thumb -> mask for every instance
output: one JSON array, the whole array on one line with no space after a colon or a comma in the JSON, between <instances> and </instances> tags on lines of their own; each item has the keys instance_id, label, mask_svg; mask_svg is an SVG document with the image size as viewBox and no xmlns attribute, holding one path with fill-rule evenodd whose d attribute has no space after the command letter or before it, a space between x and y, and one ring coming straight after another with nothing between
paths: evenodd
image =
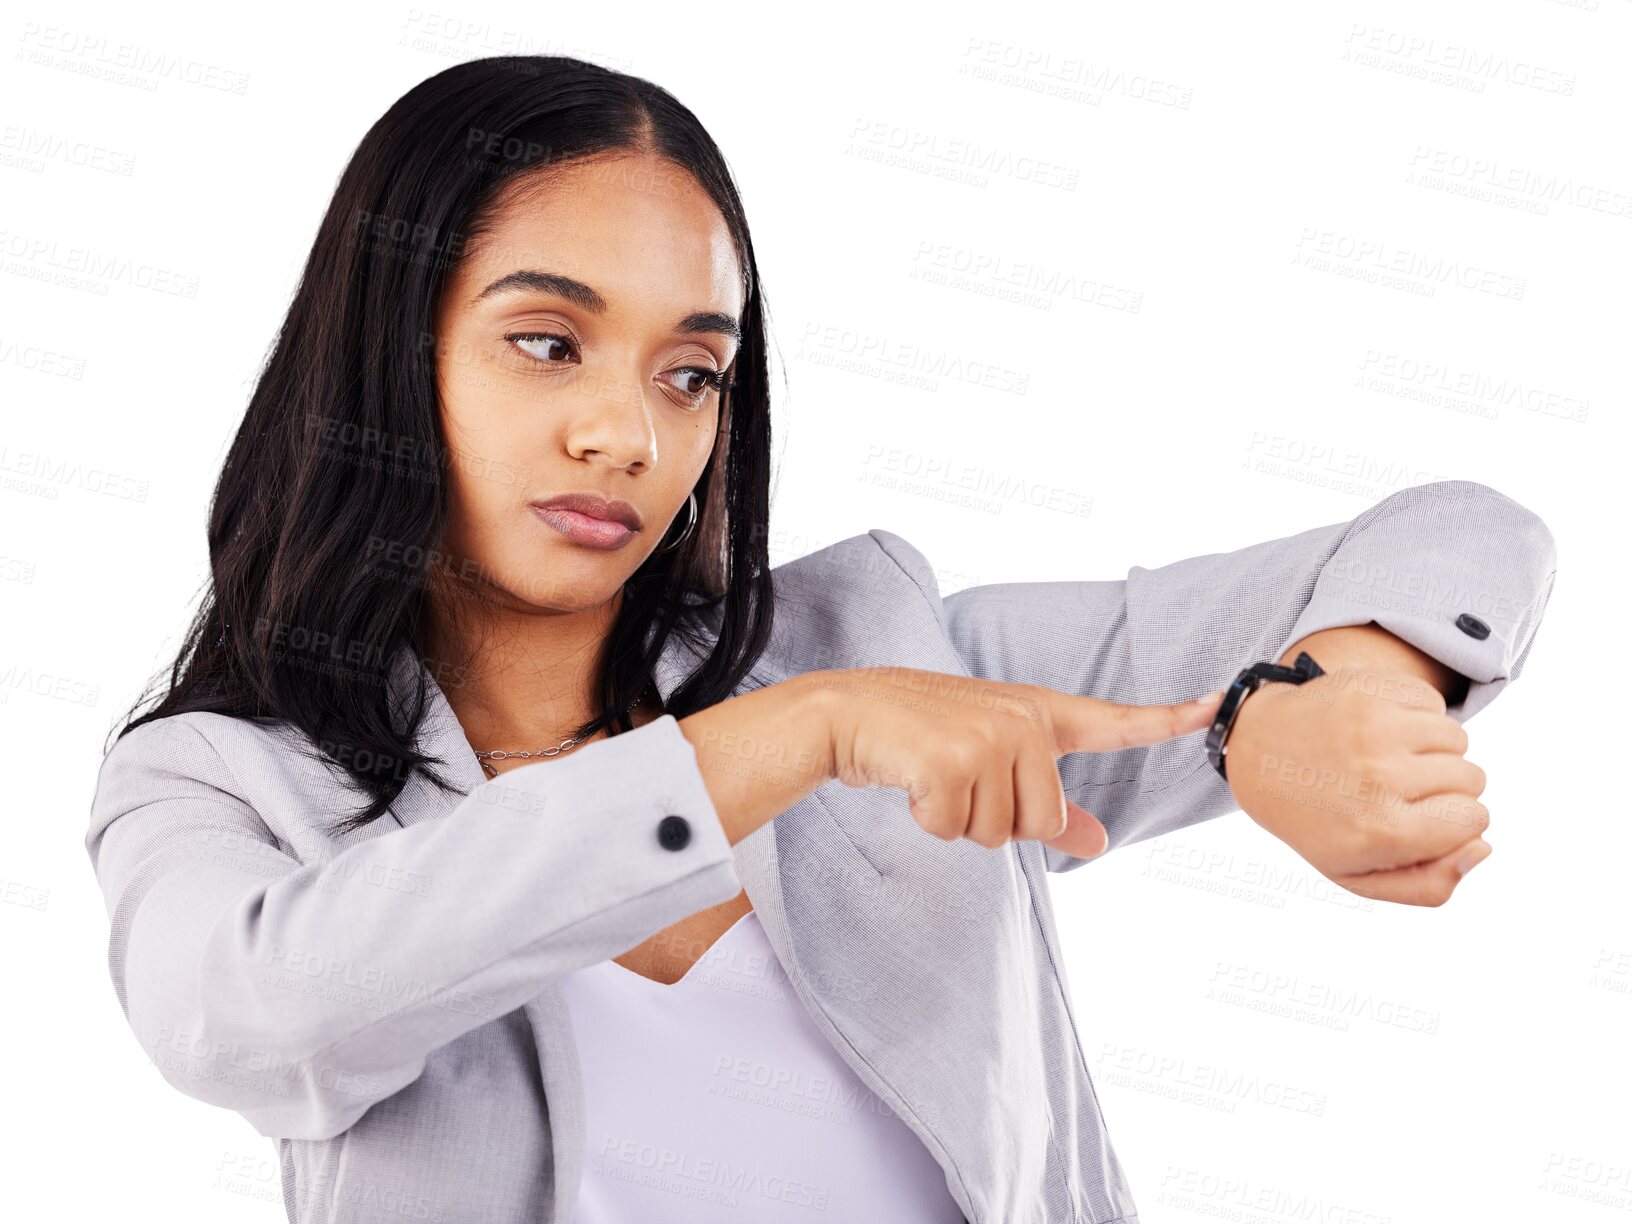
<instances>
[{"instance_id":1,"label":"thumb","mask_svg":"<svg viewBox=\"0 0 1632 1224\"><path fill-rule=\"evenodd\" d=\"M1050 704L1058 756L1079 751L1099 752L1163 742L1207 728L1221 703L1224 689L1193 700L1169 705L1128 705L1085 696L1055 693Z\"/></svg>"},{"instance_id":2,"label":"thumb","mask_svg":"<svg viewBox=\"0 0 1632 1224\"><path fill-rule=\"evenodd\" d=\"M1079 806L1066 799L1065 804L1067 818L1065 829L1057 836L1044 840L1044 844L1072 856L1084 858L1092 858L1102 853L1108 847L1108 833L1099 820Z\"/></svg>"}]
</instances>

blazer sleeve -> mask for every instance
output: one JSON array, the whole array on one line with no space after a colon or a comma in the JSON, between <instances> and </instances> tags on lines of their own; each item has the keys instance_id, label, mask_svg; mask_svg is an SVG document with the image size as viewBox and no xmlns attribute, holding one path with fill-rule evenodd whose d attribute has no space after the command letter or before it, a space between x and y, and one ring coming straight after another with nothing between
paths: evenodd
<instances>
[{"instance_id":1,"label":"blazer sleeve","mask_svg":"<svg viewBox=\"0 0 1632 1224\"><path fill-rule=\"evenodd\" d=\"M102 762L86 845L111 917L108 968L127 1022L168 1083L199 1100L238 1111L264 1136L304 1139L330 1138L422 1074L428 1053L522 1005L558 975L618 955L664 927L741 891L728 838L711 803L692 747L672 714L580 749L571 756L509 770L475 788L444 816L374 836L319 862L297 862L235 789L232 770L186 714L140 725L120 738ZM690 840L675 850L659 842L658 825L671 813L688 819Z\"/></svg>"},{"instance_id":2,"label":"blazer sleeve","mask_svg":"<svg viewBox=\"0 0 1632 1224\"><path fill-rule=\"evenodd\" d=\"M1136 704L1171 703L1225 687L1243 665L1277 658L1292 644L1319 630L1375 623L1470 679L1466 699L1446 711L1461 723L1490 703L1522 670L1554 584L1557 551L1550 530L1536 514L1488 485L1444 480L1395 492L1353 519L1229 552L1193 557L1153 569L1134 566L1124 580L1003 583L971 587L941 598L931 565L911 544L886 531L870 532L918 583L970 675ZM1232 794L1206 757L1204 731L1163 744L1061 757L1059 767L1065 793L1106 825L1112 849L1237 810ZM1043 846L1049 871L1070 871L1089 861Z\"/></svg>"}]
</instances>

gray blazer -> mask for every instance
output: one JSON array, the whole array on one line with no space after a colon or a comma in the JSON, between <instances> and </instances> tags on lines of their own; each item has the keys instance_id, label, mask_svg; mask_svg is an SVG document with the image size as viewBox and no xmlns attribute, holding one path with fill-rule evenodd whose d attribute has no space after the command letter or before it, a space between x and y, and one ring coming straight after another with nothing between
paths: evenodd
<instances>
[{"instance_id":1,"label":"gray blazer","mask_svg":"<svg viewBox=\"0 0 1632 1224\"><path fill-rule=\"evenodd\" d=\"M107 968L131 1029L169 1084L200 1101L236 1111L277 1144L291 1221L537 1223L570 1221L583 1157L583 1104L576 1052L558 980L744 888L802 1004L842 1057L926 1144L973 1224L1136 1223L1135 1201L1109 1141L1075 1029L1045 872L1070 872L1084 863L1033 840L990 851L968 840L946 843L917 827L901 790L827 784L731 847L714 812L693 750L671 715L563 757L485 779L447 702L435 687L423 742L468 788L455 802L417 775L381 822L337 841L322 826L356 798L331 770L301 754L294 733L215 714L185 714L147 724L118 740L102 764L86 844L112 919ZM881 529L844 540L778 568L776 634L756 673L767 684L808 670L892 665L1035 684L1129 703L1175 702L1226 685L1237 669L1320 629L1375 621L1471 679L1459 721L1482 708L1519 675L1552 588L1557 557L1548 527L1522 505L1483 485L1452 480L1401 490L1348 522L1107 580L983 585L942 596L931 565L907 540ZM1163 745L1060 759L1065 791L1107 825L1112 849L1235 810L1196 733ZM654 678L666 699L696 664L671 645ZM391 673L398 694L424 663L405 653Z\"/></svg>"}]
</instances>

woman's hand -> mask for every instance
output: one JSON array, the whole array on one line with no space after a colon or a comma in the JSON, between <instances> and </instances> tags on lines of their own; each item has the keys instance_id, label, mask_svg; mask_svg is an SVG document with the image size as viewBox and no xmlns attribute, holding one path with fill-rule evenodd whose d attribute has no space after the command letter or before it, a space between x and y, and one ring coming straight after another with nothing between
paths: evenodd
<instances>
[{"instance_id":1,"label":"woman's hand","mask_svg":"<svg viewBox=\"0 0 1632 1224\"><path fill-rule=\"evenodd\" d=\"M1229 738L1226 769L1232 794L1252 819L1291 846L1327 878L1358 895L1409 904L1440 905L1448 898L1463 874L1490 852L1481 835L1489 824L1489 810L1477 800L1487 783L1483 769L1466 759L1468 734L1446 711L1445 699L1434 686L1414 676L1343 666L1299 685L1266 683L1243 702Z\"/></svg>"},{"instance_id":2,"label":"woman's hand","mask_svg":"<svg viewBox=\"0 0 1632 1224\"><path fill-rule=\"evenodd\" d=\"M828 696L830 775L853 787L887 786L907 790L913 818L928 832L947 841L965 837L991 849L1019 839L1039 839L1068 854L1090 858L1106 849L1107 833L1096 817L1064 798L1055 758L1070 752L1097 752L1161 742L1204 729L1217 709L1223 691L1176 705L1132 706L1058 692L1047 688L895 667L830 670L819 674L820 687Z\"/></svg>"}]
</instances>

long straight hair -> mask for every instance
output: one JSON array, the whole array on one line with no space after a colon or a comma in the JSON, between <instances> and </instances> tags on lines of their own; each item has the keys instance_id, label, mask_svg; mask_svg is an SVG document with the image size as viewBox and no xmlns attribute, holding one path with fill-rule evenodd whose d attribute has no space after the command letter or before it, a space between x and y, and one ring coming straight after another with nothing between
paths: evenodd
<instances>
[{"instance_id":1,"label":"long straight hair","mask_svg":"<svg viewBox=\"0 0 1632 1224\"><path fill-rule=\"evenodd\" d=\"M333 827L342 836L382 816L416 770L447 791L454 786L415 745L430 699L428 677L457 684L458 669L424 657L423 610L447 520L446 441L442 434L432 341L436 305L461 251L489 229L508 187L523 175L548 176L550 166L626 151L655 153L691 174L718 206L734 241L746 284L742 336L714 450L696 487L698 523L677 549L655 552L628 581L603 655L596 716L574 733L632 729L628 715L671 633L692 641L701 661L668 700L666 711L680 718L730 697L769 641L773 585L767 554L770 429L765 307L744 210L724 158L696 117L667 91L645 80L566 56L503 56L464 61L407 91L367 132L340 177L286 316L215 485L208 525L210 577L160 700L138 717L162 671L127 714L120 736L142 723L193 710L298 727L317 756L360 787L364 804ZM389 667L405 644L426 664L410 701L391 701Z\"/></svg>"}]
</instances>

